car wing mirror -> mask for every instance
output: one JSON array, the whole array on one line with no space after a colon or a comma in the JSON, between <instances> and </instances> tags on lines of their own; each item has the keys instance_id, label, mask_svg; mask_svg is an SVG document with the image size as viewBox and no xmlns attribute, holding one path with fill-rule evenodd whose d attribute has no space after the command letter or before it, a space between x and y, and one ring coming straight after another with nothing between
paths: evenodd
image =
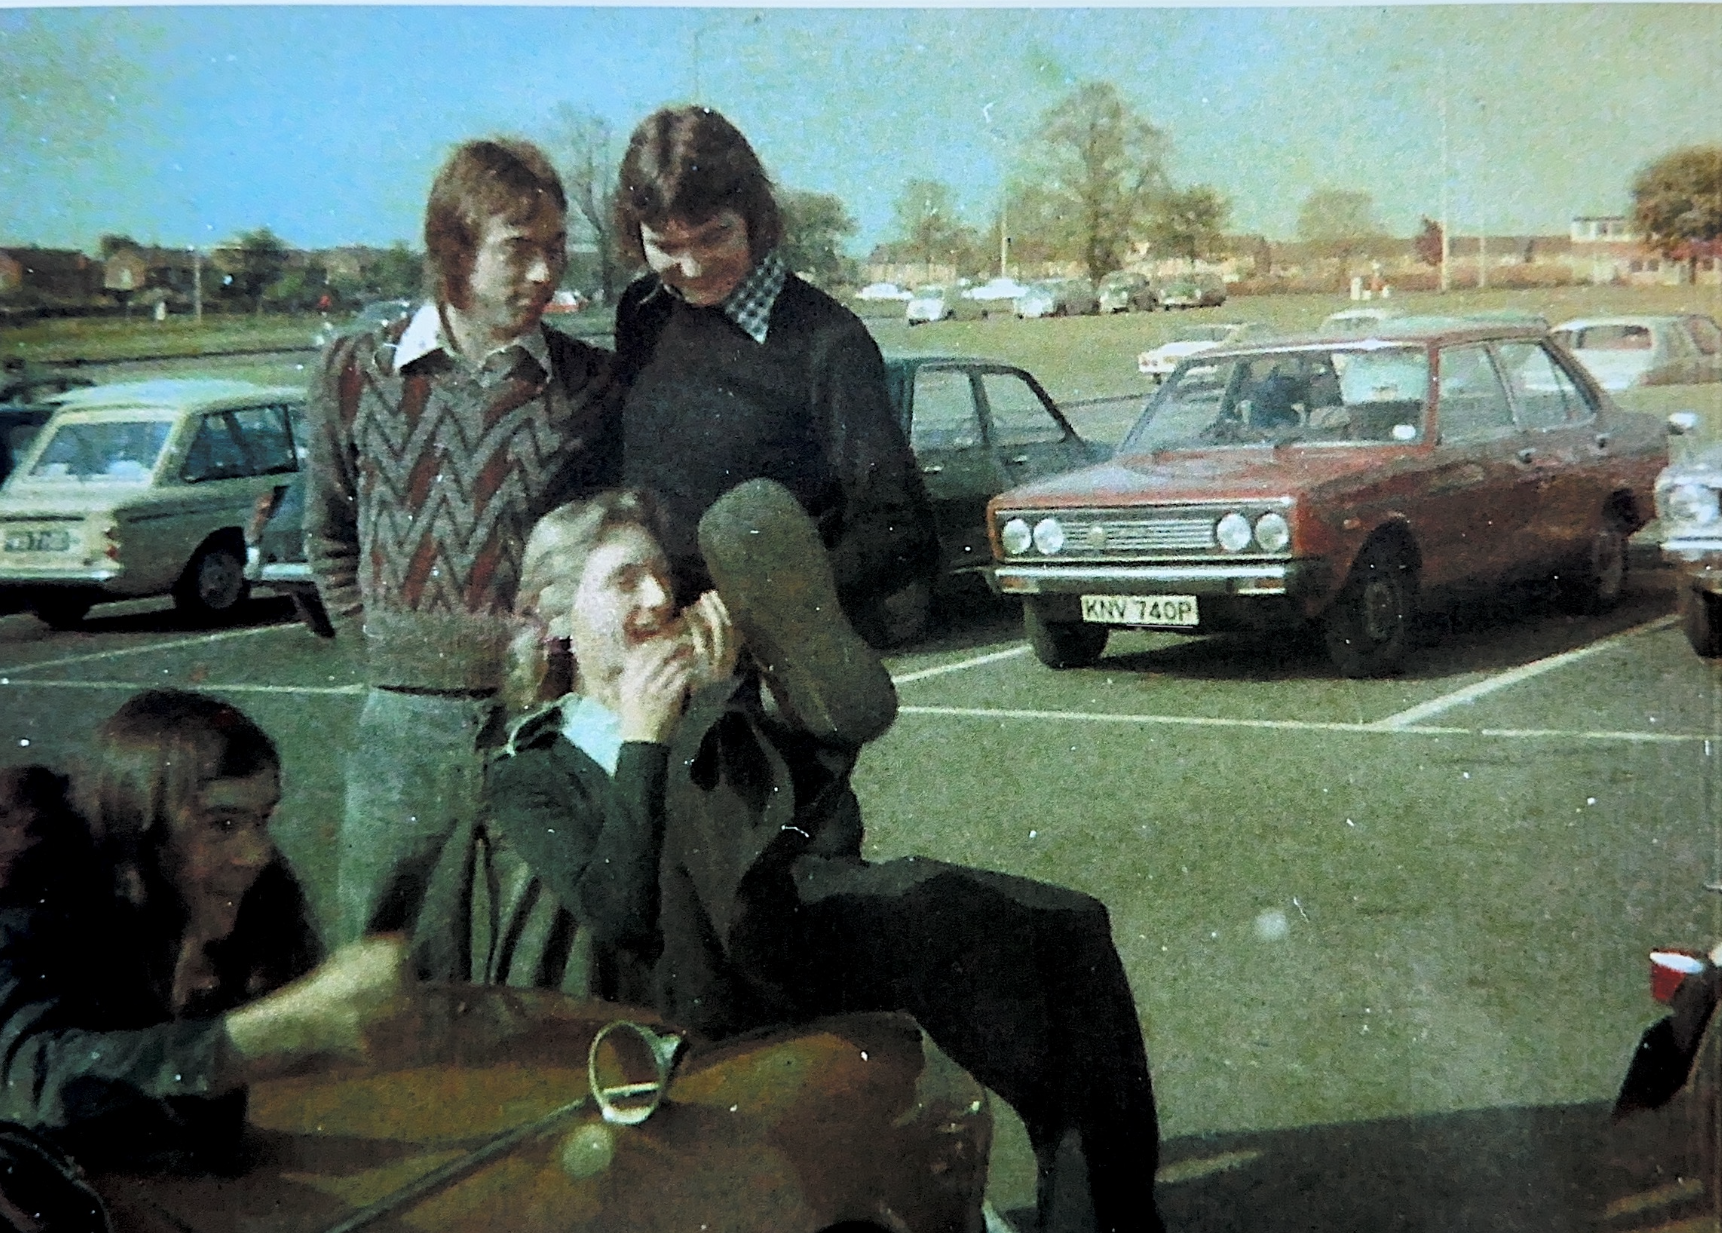
<instances>
[{"instance_id":1,"label":"car wing mirror","mask_svg":"<svg viewBox=\"0 0 1722 1233\"><path fill-rule=\"evenodd\" d=\"M1681 410L1669 415L1667 421L1667 431L1672 436L1689 436L1696 432L1699 424L1699 418L1697 412L1690 410Z\"/></svg>"}]
</instances>

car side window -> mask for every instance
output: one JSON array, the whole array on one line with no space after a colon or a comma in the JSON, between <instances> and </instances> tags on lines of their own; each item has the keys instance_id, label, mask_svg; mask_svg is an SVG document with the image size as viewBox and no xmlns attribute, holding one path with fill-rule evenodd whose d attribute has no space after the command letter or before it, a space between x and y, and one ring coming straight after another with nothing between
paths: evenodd
<instances>
[{"instance_id":1,"label":"car side window","mask_svg":"<svg viewBox=\"0 0 1722 1233\"><path fill-rule=\"evenodd\" d=\"M1594 412L1576 383L1538 341L1500 343L1498 353L1522 426L1533 429L1554 428L1588 419Z\"/></svg>"},{"instance_id":2,"label":"car side window","mask_svg":"<svg viewBox=\"0 0 1722 1233\"><path fill-rule=\"evenodd\" d=\"M1442 443L1478 442L1497 438L1514 432L1514 422L1506 391L1485 346L1474 344L1446 348L1439 353L1437 426Z\"/></svg>"},{"instance_id":3,"label":"car side window","mask_svg":"<svg viewBox=\"0 0 1722 1233\"><path fill-rule=\"evenodd\" d=\"M278 405L240 409L230 413L239 442L250 463L248 474L275 474L295 471L298 465L289 428L286 407Z\"/></svg>"},{"instance_id":4,"label":"car side window","mask_svg":"<svg viewBox=\"0 0 1722 1233\"><path fill-rule=\"evenodd\" d=\"M1722 355L1722 329L1710 318L1702 316L1692 316L1685 319L1685 323L1694 345L1701 354L1708 356Z\"/></svg>"},{"instance_id":5,"label":"car side window","mask_svg":"<svg viewBox=\"0 0 1722 1233\"><path fill-rule=\"evenodd\" d=\"M245 476L252 473L249 461L228 412L212 412L203 416L183 464L181 474L183 480L192 483Z\"/></svg>"},{"instance_id":6,"label":"car side window","mask_svg":"<svg viewBox=\"0 0 1722 1233\"><path fill-rule=\"evenodd\" d=\"M999 449L1056 443L1065 439L1064 429L1049 413L1041 399L1027 382L1014 373L988 372L982 374L981 379L992 427L994 443Z\"/></svg>"},{"instance_id":7,"label":"car side window","mask_svg":"<svg viewBox=\"0 0 1722 1233\"><path fill-rule=\"evenodd\" d=\"M977 447L981 441L980 427L973 389L968 373L964 370L923 368L916 372L911 443L913 449L964 449Z\"/></svg>"}]
</instances>

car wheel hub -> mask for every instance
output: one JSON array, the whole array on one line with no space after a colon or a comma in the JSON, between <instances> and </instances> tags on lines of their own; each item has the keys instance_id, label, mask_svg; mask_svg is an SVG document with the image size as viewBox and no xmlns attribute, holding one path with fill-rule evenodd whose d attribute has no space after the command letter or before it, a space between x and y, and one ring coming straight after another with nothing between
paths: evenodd
<instances>
[{"instance_id":1,"label":"car wheel hub","mask_svg":"<svg viewBox=\"0 0 1722 1233\"><path fill-rule=\"evenodd\" d=\"M201 562L198 574L198 597L207 607L218 610L230 607L237 602L243 582L242 572L238 562L229 553L217 552L209 555Z\"/></svg>"},{"instance_id":2,"label":"car wheel hub","mask_svg":"<svg viewBox=\"0 0 1722 1233\"><path fill-rule=\"evenodd\" d=\"M1592 569L1596 593L1601 598L1608 600L1618 597L1623 588L1626 567L1624 538L1619 531L1611 528L1600 533L1593 545Z\"/></svg>"},{"instance_id":3,"label":"car wheel hub","mask_svg":"<svg viewBox=\"0 0 1722 1233\"><path fill-rule=\"evenodd\" d=\"M1399 623L1400 611L1397 586L1391 579L1373 577L1365 586L1362 597L1361 611L1363 632L1368 639L1376 643L1387 642L1393 637Z\"/></svg>"}]
</instances>

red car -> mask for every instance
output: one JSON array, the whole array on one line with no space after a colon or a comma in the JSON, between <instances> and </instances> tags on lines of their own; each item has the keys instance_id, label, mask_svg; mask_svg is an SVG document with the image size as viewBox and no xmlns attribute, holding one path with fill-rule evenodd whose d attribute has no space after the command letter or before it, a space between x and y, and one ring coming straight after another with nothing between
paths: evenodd
<instances>
[{"instance_id":1,"label":"red car","mask_svg":"<svg viewBox=\"0 0 1722 1233\"><path fill-rule=\"evenodd\" d=\"M1408 621L1421 599L1433 593L1527 577L1552 577L1580 608L1603 609L1622 593L1627 537L1653 516L1652 487L1668 451L1658 422L1620 410L1571 356L1534 327L1408 318L1356 339L1281 340L1215 349L1183 362L1155 395L1110 462L1002 493L988 507L997 591L1022 597L1028 637L1042 662L1057 669L1093 664L1115 628L1141 627L1198 633L1319 623L1333 663L1347 676L1379 675L1395 669L1405 652Z\"/></svg>"}]
</instances>

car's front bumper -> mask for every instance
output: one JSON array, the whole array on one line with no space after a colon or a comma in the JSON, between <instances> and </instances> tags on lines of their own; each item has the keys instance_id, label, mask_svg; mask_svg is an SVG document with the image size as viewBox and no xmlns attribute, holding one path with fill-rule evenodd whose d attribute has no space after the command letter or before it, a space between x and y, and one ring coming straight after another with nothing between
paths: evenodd
<instances>
[{"instance_id":1,"label":"car's front bumper","mask_svg":"<svg viewBox=\"0 0 1722 1233\"><path fill-rule=\"evenodd\" d=\"M1687 537L1665 540L1660 544L1663 561L1687 577L1692 586L1713 594L1722 594L1722 534L1709 537Z\"/></svg>"},{"instance_id":2,"label":"car's front bumper","mask_svg":"<svg viewBox=\"0 0 1722 1233\"><path fill-rule=\"evenodd\" d=\"M1311 614L1311 608L1324 602L1331 588L1332 570L1324 559L1270 561L1208 561L1183 564L997 564L988 579L1000 595L1016 595L1036 604L1049 619L1080 620L1080 600L1083 595L1153 596L1190 595L1203 600L1202 628L1257 627L1296 623Z\"/></svg>"}]
</instances>

